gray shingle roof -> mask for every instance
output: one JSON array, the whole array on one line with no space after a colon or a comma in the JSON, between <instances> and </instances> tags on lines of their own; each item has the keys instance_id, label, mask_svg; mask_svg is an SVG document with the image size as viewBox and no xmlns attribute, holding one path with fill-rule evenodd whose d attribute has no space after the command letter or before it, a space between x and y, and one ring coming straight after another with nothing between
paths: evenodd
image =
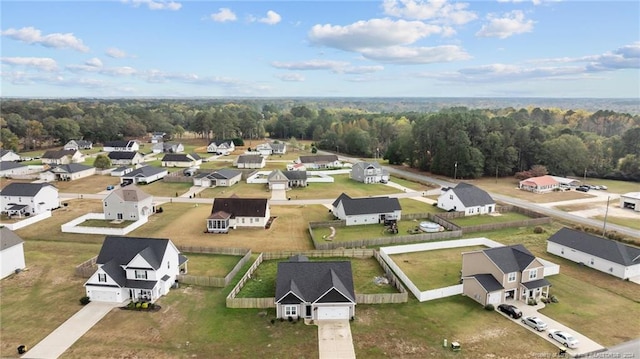
<instances>
[{"instance_id":1,"label":"gray shingle roof","mask_svg":"<svg viewBox=\"0 0 640 359\"><path fill-rule=\"evenodd\" d=\"M144 199L151 197L151 196L143 191L135 185L130 185L130 186L118 188L111 192L107 197L112 196L116 196L126 202L138 202Z\"/></svg>"},{"instance_id":2,"label":"gray shingle roof","mask_svg":"<svg viewBox=\"0 0 640 359\"><path fill-rule=\"evenodd\" d=\"M260 155L240 155L237 160L237 163L261 163L264 161L264 157Z\"/></svg>"},{"instance_id":3,"label":"gray shingle roof","mask_svg":"<svg viewBox=\"0 0 640 359\"><path fill-rule=\"evenodd\" d=\"M336 155L311 155L309 156L300 156L299 159L301 163L328 163L333 162L338 160L338 156Z\"/></svg>"},{"instance_id":4,"label":"gray shingle roof","mask_svg":"<svg viewBox=\"0 0 640 359\"><path fill-rule=\"evenodd\" d=\"M139 153L135 151L111 151L113 152L109 152L108 157L113 160L131 160Z\"/></svg>"},{"instance_id":5,"label":"gray shingle roof","mask_svg":"<svg viewBox=\"0 0 640 359\"><path fill-rule=\"evenodd\" d=\"M453 191L463 204L465 207L469 207L480 206L491 204L495 204L495 202L489 194L485 191L477 187L467 183L459 183L456 187L452 189Z\"/></svg>"},{"instance_id":6,"label":"gray shingle roof","mask_svg":"<svg viewBox=\"0 0 640 359\"><path fill-rule=\"evenodd\" d=\"M346 215L353 215L377 213L387 213L402 209L400 204L397 198L381 197L372 197L351 199L348 195L342 193L334 203L334 207L337 207L341 201Z\"/></svg>"},{"instance_id":7,"label":"gray shingle roof","mask_svg":"<svg viewBox=\"0 0 640 359\"><path fill-rule=\"evenodd\" d=\"M306 302L316 302L326 293L333 288L338 291L348 300L355 303L355 294L354 290L351 263L347 261L337 261L333 262L325 261L296 261L292 262L282 262L278 263L276 286L276 302L280 301L291 291L302 300ZM334 302L330 299L326 299L321 302Z\"/></svg>"},{"instance_id":8,"label":"gray shingle roof","mask_svg":"<svg viewBox=\"0 0 640 359\"><path fill-rule=\"evenodd\" d=\"M546 279L544 278L536 280L527 282L523 282L522 285L523 285L528 289L533 289L549 286L552 284Z\"/></svg>"},{"instance_id":9,"label":"gray shingle roof","mask_svg":"<svg viewBox=\"0 0 640 359\"><path fill-rule=\"evenodd\" d=\"M478 274L469 276L469 277L475 278L479 283L487 292L491 292L504 289L502 285L490 274Z\"/></svg>"},{"instance_id":10,"label":"gray shingle roof","mask_svg":"<svg viewBox=\"0 0 640 359\"><path fill-rule=\"evenodd\" d=\"M515 245L491 248L483 250L483 251L498 267L503 273L520 272L527 268L536 257L521 244Z\"/></svg>"},{"instance_id":11,"label":"gray shingle roof","mask_svg":"<svg viewBox=\"0 0 640 359\"><path fill-rule=\"evenodd\" d=\"M3 188L1 192L2 196L26 196L30 197L34 196L43 188L49 186L53 187L57 191L56 187L48 183L11 183Z\"/></svg>"},{"instance_id":12,"label":"gray shingle roof","mask_svg":"<svg viewBox=\"0 0 640 359\"><path fill-rule=\"evenodd\" d=\"M264 217L266 214L266 210L268 206L268 201L264 198L245 198L232 197L228 198L215 198L212 209L211 214L222 211L231 214L232 217Z\"/></svg>"},{"instance_id":13,"label":"gray shingle roof","mask_svg":"<svg viewBox=\"0 0 640 359\"><path fill-rule=\"evenodd\" d=\"M222 169L209 174L214 177L212 178L221 179L230 179L235 177L242 174L240 173L242 172L229 169Z\"/></svg>"},{"instance_id":14,"label":"gray shingle roof","mask_svg":"<svg viewBox=\"0 0 640 359\"><path fill-rule=\"evenodd\" d=\"M26 167L28 166L26 166L16 162L7 161L4 161L0 162L0 171L3 171L17 168Z\"/></svg>"},{"instance_id":15,"label":"gray shingle roof","mask_svg":"<svg viewBox=\"0 0 640 359\"><path fill-rule=\"evenodd\" d=\"M283 174L290 180L305 180L308 178L307 173L307 171L282 171Z\"/></svg>"},{"instance_id":16,"label":"gray shingle roof","mask_svg":"<svg viewBox=\"0 0 640 359\"><path fill-rule=\"evenodd\" d=\"M564 227L547 239L551 242L557 243L574 249L592 255L626 266L640 264L640 248L635 247L616 241L607 239L584 232Z\"/></svg>"},{"instance_id":17,"label":"gray shingle roof","mask_svg":"<svg viewBox=\"0 0 640 359\"><path fill-rule=\"evenodd\" d=\"M122 148L127 147L131 147L135 141L121 140L118 140L114 141L108 141L104 143L104 147L118 147Z\"/></svg>"},{"instance_id":18,"label":"gray shingle roof","mask_svg":"<svg viewBox=\"0 0 640 359\"><path fill-rule=\"evenodd\" d=\"M93 168L93 167L77 163L73 163L69 164L59 165L53 168L52 167L52 171L58 173L62 172L67 173L75 173L87 170Z\"/></svg>"},{"instance_id":19,"label":"gray shingle roof","mask_svg":"<svg viewBox=\"0 0 640 359\"><path fill-rule=\"evenodd\" d=\"M17 234L11 230L5 227L0 227L0 250L4 250L24 242Z\"/></svg>"},{"instance_id":20,"label":"gray shingle roof","mask_svg":"<svg viewBox=\"0 0 640 359\"><path fill-rule=\"evenodd\" d=\"M132 171L122 176L124 178L143 177L147 177L159 174L159 173L166 172L166 169L159 168L151 166L145 166L140 168L139 168Z\"/></svg>"},{"instance_id":21,"label":"gray shingle roof","mask_svg":"<svg viewBox=\"0 0 640 359\"><path fill-rule=\"evenodd\" d=\"M107 236L104 241L96 262L99 264L105 264L110 261L113 261L119 265L127 265L136 255L141 254L154 269L158 269L167 247L169 243L169 239L142 238L138 237Z\"/></svg>"},{"instance_id":22,"label":"gray shingle roof","mask_svg":"<svg viewBox=\"0 0 640 359\"><path fill-rule=\"evenodd\" d=\"M66 156L72 156L75 154L76 150L50 150L45 152L42 156L42 158L47 159L59 159Z\"/></svg>"}]
</instances>

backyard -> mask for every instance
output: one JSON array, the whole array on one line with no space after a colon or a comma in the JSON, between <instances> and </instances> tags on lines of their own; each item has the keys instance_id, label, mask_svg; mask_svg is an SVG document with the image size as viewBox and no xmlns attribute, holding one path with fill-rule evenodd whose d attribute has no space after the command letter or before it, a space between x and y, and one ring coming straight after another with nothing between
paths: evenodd
<instances>
[{"instance_id":1,"label":"backyard","mask_svg":"<svg viewBox=\"0 0 640 359\"><path fill-rule=\"evenodd\" d=\"M519 221L531 219L531 218L525 215L515 212L504 212L502 213L494 213L485 215L467 216L451 219L450 221L455 224L462 227L470 226L483 225L481 224L501 223Z\"/></svg>"},{"instance_id":2,"label":"backyard","mask_svg":"<svg viewBox=\"0 0 640 359\"><path fill-rule=\"evenodd\" d=\"M181 253L188 258L188 275L198 276L215 277L221 278L226 276L232 270L242 257L240 256L216 254L190 253Z\"/></svg>"},{"instance_id":3,"label":"backyard","mask_svg":"<svg viewBox=\"0 0 640 359\"><path fill-rule=\"evenodd\" d=\"M332 240L334 242L346 242L383 237L388 237L403 236L409 234L409 230L414 230L420 223L420 219L416 219L412 220L402 220L397 222L398 226L398 233L396 234L389 232L383 224L354 225L350 226L334 227L335 231L335 235ZM322 242L331 236L332 232L331 228L327 227L319 227L313 229L313 235L316 241Z\"/></svg>"},{"instance_id":4,"label":"backyard","mask_svg":"<svg viewBox=\"0 0 640 359\"><path fill-rule=\"evenodd\" d=\"M53 185L58 188L59 192L64 193L98 193L106 190L106 186L115 186L119 185L120 181L119 177L107 175L92 175L87 177L71 181L60 181L52 182Z\"/></svg>"},{"instance_id":5,"label":"backyard","mask_svg":"<svg viewBox=\"0 0 640 359\"><path fill-rule=\"evenodd\" d=\"M125 221L119 220L121 221L108 220L92 219L88 219L78 224L78 226L89 227L112 228L125 228L135 222L133 221Z\"/></svg>"}]
</instances>

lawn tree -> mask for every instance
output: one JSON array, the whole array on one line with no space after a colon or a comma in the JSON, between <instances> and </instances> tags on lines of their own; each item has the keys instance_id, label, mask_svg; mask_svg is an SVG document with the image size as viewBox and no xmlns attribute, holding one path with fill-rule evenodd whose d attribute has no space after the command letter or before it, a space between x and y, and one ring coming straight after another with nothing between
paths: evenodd
<instances>
[{"instance_id":1,"label":"lawn tree","mask_svg":"<svg viewBox=\"0 0 640 359\"><path fill-rule=\"evenodd\" d=\"M94 167L101 169L104 169L109 168L112 166L110 158L106 155L102 154L98 154L100 155L97 155L95 160L94 163Z\"/></svg>"}]
</instances>

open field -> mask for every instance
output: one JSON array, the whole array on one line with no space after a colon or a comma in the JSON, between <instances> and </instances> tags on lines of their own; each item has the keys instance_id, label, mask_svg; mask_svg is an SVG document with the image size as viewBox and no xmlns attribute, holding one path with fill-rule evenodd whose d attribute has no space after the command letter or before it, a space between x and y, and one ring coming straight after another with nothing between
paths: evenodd
<instances>
[{"instance_id":1,"label":"open field","mask_svg":"<svg viewBox=\"0 0 640 359\"><path fill-rule=\"evenodd\" d=\"M471 180L465 180L464 182L470 183L487 191L529 201L535 203L545 203L569 200L587 198L591 198L591 196L582 192L577 191L555 192L551 192L542 194L538 194L518 189L518 183L520 182L512 177L498 179L497 183L495 178L486 177L486 178Z\"/></svg>"},{"instance_id":2,"label":"open field","mask_svg":"<svg viewBox=\"0 0 640 359\"><path fill-rule=\"evenodd\" d=\"M369 239L383 237L391 237L403 235L407 235L409 230L414 228L419 225L420 220L402 220L398 222L398 233L395 234L388 232L383 224L358 225L341 227L335 227L335 236L333 240L335 242L346 242L365 239ZM331 229L327 227L325 228L317 228L313 229L314 233L314 237L322 243L322 238L327 237L331 234Z\"/></svg>"},{"instance_id":3,"label":"open field","mask_svg":"<svg viewBox=\"0 0 640 359\"><path fill-rule=\"evenodd\" d=\"M237 195L243 198L271 198L271 193L265 184L247 184L246 181L241 181L230 187L221 187L207 188L198 194L201 198L230 197L233 195Z\"/></svg>"},{"instance_id":4,"label":"open field","mask_svg":"<svg viewBox=\"0 0 640 359\"><path fill-rule=\"evenodd\" d=\"M634 228L640 230L640 221L636 218L629 218L617 217L609 215L607 217L607 222L609 223L613 223L618 225L625 226L630 228ZM604 216L594 216L596 217L592 217L592 218L600 220L604 222Z\"/></svg>"},{"instance_id":5,"label":"open field","mask_svg":"<svg viewBox=\"0 0 640 359\"><path fill-rule=\"evenodd\" d=\"M240 256L213 254L191 253L183 253L188 259L187 267L188 269L188 275L214 277L225 277L232 270L242 257Z\"/></svg>"},{"instance_id":6,"label":"open field","mask_svg":"<svg viewBox=\"0 0 640 359\"><path fill-rule=\"evenodd\" d=\"M419 289L422 291L440 288L459 284L462 265L462 253L478 250L487 248L483 246L470 246L466 247L445 249L409 253L395 254L391 256L394 261Z\"/></svg>"},{"instance_id":7,"label":"open field","mask_svg":"<svg viewBox=\"0 0 640 359\"><path fill-rule=\"evenodd\" d=\"M506 212L504 213L494 213L490 215L485 215L467 216L453 219L450 221L458 225L463 227L466 226L471 226L494 223L500 223L518 221L532 219L525 215L515 212Z\"/></svg>"},{"instance_id":8,"label":"open field","mask_svg":"<svg viewBox=\"0 0 640 359\"><path fill-rule=\"evenodd\" d=\"M56 181L51 183L60 190L58 192L69 193L98 193L105 190L107 186L112 185L114 186L119 185L120 181L119 177L107 175L94 175L72 181Z\"/></svg>"},{"instance_id":9,"label":"open field","mask_svg":"<svg viewBox=\"0 0 640 359\"><path fill-rule=\"evenodd\" d=\"M146 193L154 196L175 197L179 196L188 191L193 184L192 183L170 182L166 182L159 180L152 183L144 185L144 184L137 186Z\"/></svg>"}]
</instances>

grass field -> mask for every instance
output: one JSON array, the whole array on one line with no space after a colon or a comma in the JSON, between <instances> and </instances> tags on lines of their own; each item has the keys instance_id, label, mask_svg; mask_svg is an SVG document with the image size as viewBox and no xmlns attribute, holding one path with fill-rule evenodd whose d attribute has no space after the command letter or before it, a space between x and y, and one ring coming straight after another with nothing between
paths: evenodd
<instances>
[{"instance_id":1,"label":"grass field","mask_svg":"<svg viewBox=\"0 0 640 359\"><path fill-rule=\"evenodd\" d=\"M107 175L94 175L72 181L58 181L51 183L58 188L59 192L76 193L98 193L105 190L107 186L114 186L119 185L120 181L119 177Z\"/></svg>"},{"instance_id":2,"label":"grass field","mask_svg":"<svg viewBox=\"0 0 640 359\"><path fill-rule=\"evenodd\" d=\"M494 223L500 223L516 221L526 220L531 218L525 215L515 212L507 212L503 213L490 215L485 215L469 216L452 219L451 222L463 227L467 226L471 226Z\"/></svg>"},{"instance_id":3,"label":"grass field","mask_svg":"<svg viewBox=\"0 0 640 359\"><path fill-rule=\"evenodd\" d=\"M242 257L230 255L193 253L183 253L188 259L188 275L214 277L225 277L232 270Z\"/></svg>"},{"instance_id":4,"label":"grass field","mask_svg":"<svg viewBox=\"0 0 640 359\"><path fill-rule=\"evenodd\" d=\"M413 229L420 224L420 220L402 220L398 222L398 234L391 233L386 230L383 224L358 225L342 227L335 227L335 233L334 242L348 242L358 240L369 239L383 237L391 237L403 235L407 235L409 230ZM323 237L328 237L331 233L331 229L327 227L328 228L317 228L313 229L315 238L321 242L323 241Z\"/></svg>"},{"instance_id":5,"label":"grass field","mask_svg":"<svg viewBox=\"0 0 640 359\"><path fill-rule=\"evenodd\" d=\"M144 185L138 185L139 188L146 193L155 196L175 197L179 196L188 191L193 184L188 182L184 183L180 182L166 182L159 180L152 183Z\"/></svg>"},{"instance_id":6,"label":"grass field","mask_svg":"<svg viewBox=\"0 0 640 359\"><path fill-rule=\"evenodd\" d=\"M402 214L423 213L441 213L445 212L437 207L421 201L416 200L409 198L400 198L399 200L402 210Z\"/></svg>"},{"instance_id":7,"label":"grass field","mask_svg":"<svg viewBox=\"0 0 640 359\"><path fill-rule=\"evenodd\" d=\"M631 228L639 229L640 231L640 222L638 219L634 218L629 218L617 217L609 215L607 217L607 222L609 223L613 223L618 225L625 226ZM604 216L597 216L592 218L597 219L603 221L604 221Z\"/></svg>"},{"instance_id":8,"label":"grass field","mask_svg":"<svg viewBox=\"0 0 640 359\"><path fill-rule=\"evenodd\" d=\"M112 220L89 219L78 224L78 226L90 227L111 228L125 228L135 222L133 221L123 221L116 223Z\"/></svg>"}]
</instances>

